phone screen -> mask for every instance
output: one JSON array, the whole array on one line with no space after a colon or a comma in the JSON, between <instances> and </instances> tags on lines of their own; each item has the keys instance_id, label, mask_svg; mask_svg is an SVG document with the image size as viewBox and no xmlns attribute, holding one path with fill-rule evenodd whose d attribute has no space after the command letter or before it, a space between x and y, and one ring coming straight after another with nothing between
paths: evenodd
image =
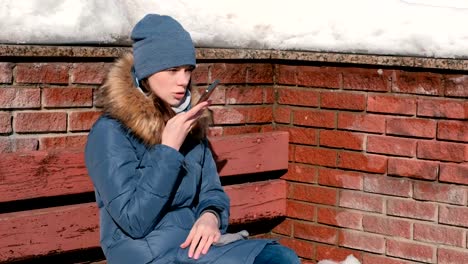
<instances>
[{"instance_id":1,"label":"phone screen","mask_svg":"<svg viewBox=\"0 0 468 264\"><path fill-rule=\"evenodd\" d=\"M203 93L197 103L198 104L207 100L211 95L219 83L220 82L217 78L213 83L208 86Z\"/></svg>"}]
</instances>

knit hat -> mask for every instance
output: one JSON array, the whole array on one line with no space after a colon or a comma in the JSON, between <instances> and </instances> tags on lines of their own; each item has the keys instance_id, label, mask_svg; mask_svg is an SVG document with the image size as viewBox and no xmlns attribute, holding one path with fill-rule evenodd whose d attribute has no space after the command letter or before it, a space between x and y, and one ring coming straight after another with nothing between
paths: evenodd
<instances>
[{"instance_id":1,"label":"knit hat","mask_svg":"<svg viewBox=\"0 0 468 264\"><path fill-rule=\"evenodd\" d=\"M153 14L148 14L136 24L131 33L131 39L133 40L134 68L135 77L139 81L157 72L170 68L185 65L196 66L195 49L190 34L176 20L169 16Z\"/></svg>"}]
</instances>

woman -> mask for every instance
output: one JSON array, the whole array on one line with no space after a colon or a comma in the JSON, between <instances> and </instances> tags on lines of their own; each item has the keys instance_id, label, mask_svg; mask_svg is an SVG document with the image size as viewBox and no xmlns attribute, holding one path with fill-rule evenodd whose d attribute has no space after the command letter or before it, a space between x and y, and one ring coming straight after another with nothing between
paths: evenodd
<instances>
[{"instance_id":1,"label":"woman","mask_svg":"<svg viewBox=\"0 0 468 264\"><path fill-rule=\"evenodd\" d=\"M150 14L137 23L132 32L133 55L127 54L117 61L110 71L99 97L104 109L104 114L94 125L89 134L85 152L86 165L93 182L100 214L101 245L108 263L224 263L300 263L293 251L270 240L247 240L240 236L225 235L229 219L229 200L221 186L214 161L206 140L203 113L211 103L205 102L192 106L190 89L191 73L195 66L195 50L190 36L177 21L170 17Z\"/></svg>"}]
</instances>

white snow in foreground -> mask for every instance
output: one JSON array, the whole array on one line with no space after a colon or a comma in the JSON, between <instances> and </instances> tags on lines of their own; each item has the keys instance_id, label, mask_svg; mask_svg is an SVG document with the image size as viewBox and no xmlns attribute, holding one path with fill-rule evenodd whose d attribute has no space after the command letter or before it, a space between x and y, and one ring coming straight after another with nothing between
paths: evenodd
<instances>
[{"instance_id":1,"label":"white snow in foreground","mask_svg":"<svg viewBox=\"0 0 468 264\"><path fill-rule=\"evenodd\" d=\"M346 259L340 262L336 262L329 260L322 260L317 263L318 264L361 264L358 259L356 259L353 255L349 255Z\"/></svg>"},{"instance_id":2,"label":"white snow in foreground","mask_svg":"<svg viewBox=\"0 0 468 264\"><path fill-rule=\"evenodd\" d=\"M191 34L197 47L240 48L316 51L398 55L409 55L431 57L468 58L468 0L289 0L285 1L267 0L88 0L1 0L0 5L0 43L19 44L130 44L129 34L134 24L147 13L155 13L171 15L180 21Z\"/></svg>"}]
</instances>

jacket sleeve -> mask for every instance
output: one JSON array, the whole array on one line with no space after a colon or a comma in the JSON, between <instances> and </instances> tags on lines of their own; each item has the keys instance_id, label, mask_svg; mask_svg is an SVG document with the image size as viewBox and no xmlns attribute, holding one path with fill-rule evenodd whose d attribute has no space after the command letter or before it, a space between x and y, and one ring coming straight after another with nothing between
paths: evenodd
<instances>
[{"instance_id":1,"label":"jacket sleeve","mask_svg":"<svg viewBox=\"0 0 468 264\"><path fill-rule=\"evenodd\" d=\"M93 181L95 188L103 202L106 209L117 224L132 238L141 238L148 234L163 216L178 183L178 179L183 163L184 157L175 149L162 145L157 145L148 150L143 157L139 160L126 132L118 123L105 120L104 122L97 122L89 134L85 152L85 159L88 172Z\"/></svg>"},{"instance_id":2,"label":"jacket sleeve","mask_svg":"<svg viewBox=\"0 0 468 264\"><path fill-rule=\"evenodd\" d=\"M230 203L229 198L224 191L220 181L215 162L210 149L205 140L205 152L203 165L202 172L202 179L199 197L199 203L197 206L196 214L197 218L206 210L215 210L219 214L220 218L220 227L221 233L225 233L227 229L229 221L229 217Z\"/></svg>"}]
</instances>

